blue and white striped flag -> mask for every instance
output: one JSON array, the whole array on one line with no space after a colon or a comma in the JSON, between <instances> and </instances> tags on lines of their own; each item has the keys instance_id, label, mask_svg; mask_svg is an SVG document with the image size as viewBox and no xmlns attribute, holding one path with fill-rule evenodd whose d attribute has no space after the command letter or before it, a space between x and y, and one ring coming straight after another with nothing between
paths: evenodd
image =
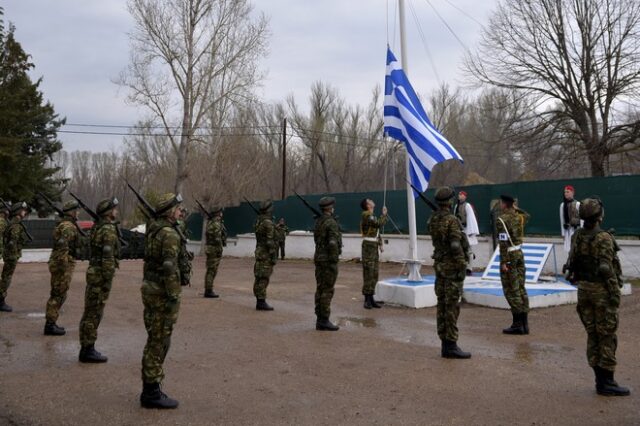
<instances>
[{"instance_id":1,"label":"blue and white striped flag","mask_svg":"<svg viewBox=\"0 0 640 426\"><path fill-rule=\"evenodd\" d=\"M397 140L404 142L410 158L410 173L412 184L423 192L427 189L432 169L436 164L451 159L463 161L461 156L449 142L438 131L430 121L400 64L388 47L385 83L384 116L384 132L389 136Z\"/></svg>"}]
</instances>

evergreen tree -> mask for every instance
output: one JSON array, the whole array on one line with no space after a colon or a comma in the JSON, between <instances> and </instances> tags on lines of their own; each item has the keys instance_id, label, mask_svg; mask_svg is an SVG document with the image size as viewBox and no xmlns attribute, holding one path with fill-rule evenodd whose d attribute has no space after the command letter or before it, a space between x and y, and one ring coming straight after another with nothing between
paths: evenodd
<instances>
[{"instance_id":1,"label":"evergreen tree","mask_svg":"<svg viewBox=\"0 0 640 426\"><path fill-rule=\"evenodd\" d=\"M52 165L51 159L53 154L62 148L61 142L57 140L57 130L66 120L59 118L50 102L44 100L43 95L39 88L43 78L33 82L27 73L35 67L14 36L15 29L13 25L2 25L2 13L0 9L0 197L6 200L25 201L38 208L42 206L35 194L40 191L55 199L59 199L61 180L53 178L58 168Z\"/></svg>"}]
</instances>

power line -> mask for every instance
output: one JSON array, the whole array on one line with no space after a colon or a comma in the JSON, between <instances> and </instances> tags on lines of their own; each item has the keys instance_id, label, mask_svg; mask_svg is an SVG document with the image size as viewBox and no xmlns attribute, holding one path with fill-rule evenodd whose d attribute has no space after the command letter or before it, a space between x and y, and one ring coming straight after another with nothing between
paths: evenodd
<instances>
[{"instance_id":1,"label":"power line","mask_svg":"<svg viewBox=\"0 0 640 426\"><path fill-rule=\"evenodd\" d=\"M79 127L102 128L111 128L142 129L182 129L182 126L158 126L160 125L153 126L141 125L143 126L131 125L123 125L101 124L72 123L71 123L66 123L62 126ZM194 129L219 130L229 129L250 128L280 128L280 125L262 125L260 126L224 126L210 127L202 126L194 127Z\"/></svg>"}]
</instances>

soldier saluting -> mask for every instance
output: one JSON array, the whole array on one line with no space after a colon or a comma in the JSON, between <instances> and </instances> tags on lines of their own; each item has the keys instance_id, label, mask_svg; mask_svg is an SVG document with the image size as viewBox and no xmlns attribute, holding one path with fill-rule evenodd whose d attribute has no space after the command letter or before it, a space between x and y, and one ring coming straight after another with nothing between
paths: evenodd
<instances>
[{"instance_id":1,"label":"soldier saluting","mask_svg":"<svg viewBox=\"0 0 640 426\"><path fill-rule=\"evenodd\" d=\"M375 287L378 281L379 261L380 237L380 228L383 227L387 220L387 208L383 205L381 218L376 218L374 213L375 203L370 198L366 198L361 201L360 205L362 210L360 224L360 230L362 238L362 249L361 256L363 268L363 282L362 293L364 297L364 309L382 308L374 299Z\"/></svg>"},{"instance_id":2,"label":"soldier saluting","mask_svg":"<svg viewBox=\"0 0 640 426\"><path fill-rule=\"evenodd\" d=\"M316 220L314 231L315 252L314 257L316 281L317 285L315 297L316 330L327 331L336 331L340 328L330 321L331 303L334 293L335 283L337 279L339 257L342 251L342 236L336 219L334 215L335 197L324 197L319 200L319 205L322 214Z\"/></svg>"},{"instance_id":3,"label":"soldier saluting","mask_svg":"<svg viewBox=\"0 0 640 426\"><path fill-rule=\"evenodd\" d=\"M0 282L0 312L12 312L12 307L5 303L5 299L9 288L18 262L22 255L22 248L29 237L22 221L29 211L28 205L24 202L19 202L11 205L9 219L9 224L4 231L4 246L3 257L4 265L2 271Z\"/></svg>"},{"instance_id":4,"label":"soldier saluting","mask_svg":"<svg viewBox=\"0 0 640 426\"><path fill-rule=\"evenodd\" d=\"M223 209L220 207L214 207L209 213L210 220L208 221L206 229L206 263L205 286L204 298L217 298L220 296L214 292L214 282L223 253L223 248L226 244L227 235L225 226L222 220L223 216Z\"/></svg>"},{"instance_id":5,"label":"soldier saluting","mask_svg":"<svg viewBox=\"0 0 640 426\"><path fill-rule=\"evenodd\" d=\"M617 255L619 248L613 236L599 227L604 215L602 202L597 198L593 197L583 200L579 207L579 216L584 222L584 228L578 228L572 238L572 243L567 266L570 272L569 280L578 284L578 300L577 311L588 335L586 355L589 364L595 372L596 390L598 394L608 396L625 396L630 394L629 389L618 385L614 378L615 367L617 363L615 355L617 344L618 313L620 302L620 289L622 285L620 262Z\"/></svg>"}]
</instances>

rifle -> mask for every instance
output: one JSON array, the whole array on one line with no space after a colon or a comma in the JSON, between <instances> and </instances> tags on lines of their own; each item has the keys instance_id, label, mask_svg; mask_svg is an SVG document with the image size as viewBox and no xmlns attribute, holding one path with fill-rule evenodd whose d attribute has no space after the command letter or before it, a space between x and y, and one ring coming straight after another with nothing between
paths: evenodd
<instances>
[{"instance_id":1,"label":"rifle","mask_svg":"<svg viewBox=\"0 0 640 426\"><path fill-rule=\"evenodd\" d=\"M26 227L22 221L20 221L20 224L29 242L33 242L33 238L31 234L28 231ZM0 197L0 202L6 209L10 211L11 210L11 206L7 203L1 198Z\"/></svg>"},{"instance_id":2,"label":"rifle","mask_svg":"<svg viewBox=\"0 0 640 426\"><path fill-rule=\"evenodd\" d=\"M198 206L206 216L208 220L212 220L213 218L212 214L211 216L210 214L199 201L200 200L195 199L195 201Z\"/></svg>"},{"instance_id":3,"label":"rifle","mask_svg":"<svg viewBox=\"0 0 640 426\"><path fill-rule=\"evenodd\" d=\"M413 190L417 192L419 196L433 211L437 211L438 207L425 196L418 188L414 186L411 182L407 181L407 182L411 187Z\"/></svg>"},{"instance_id":4,"label":"rifle","mask_svg":"<svg viewBox=\"0 0 640 426\"><path fill-rule=\"evenodd\" d=\"M73 197L78 203L83 210L97 223L101 219L99 215L86 205L80 198L70 191L68 191L69 195ZM123 238L122 233L117 223L115 225L119 240L123 248L128 246L127 241Z\"/></svg>"},{"instance_id":5,"label":"rifle","mask_svg":"<svg viewBox=\"0 0 640 426\"><path fill-rule=\"evenodd\" d=\"M125 181L129 188L134 194L142 206L141 210L143 214L147 218L156 220L158 219L158 215L156 211L146 199L126 180ZM187 237L183 233L179 227L177 222L172 224L172 228L177 232L182 242L187 242Z\"/></svg>"},{"instance_id":6,"label":"rifle","mask_svg":"<svg viewBox=\"0 0 640 426\"><path fill-rule=\"evenodd\" d=\"M258 209L245 197L242 198L248 203L248 204L251 208L256 214L256 215L260 215L260 213Z\"/></svg>"},{"instance_id":7,"label":"rifle","mask_svg":"<svg viewBox=\"0 0 640 426\"><path fill-rule=\"evenodd\" d=\"M58 214L61 218L64 217L64 211L56 206L44 193L38 191L38 195ZM85 237L88 235L79 227L78 222L74 220L73 222L80 235L81 235Z\"/></svg>"},{"instance_id":8,"label":"rifle","mask_svg":"<svg viewBox=\"0 0 640 426\"><path fill-rule=\"evenodd\" d=\"M314 214L314 218L316 219L320 217L322 217L322 213L308 203L308 201L296 192L294 190L294 193L310 211Z\"/></svg>"}]
</instances>

